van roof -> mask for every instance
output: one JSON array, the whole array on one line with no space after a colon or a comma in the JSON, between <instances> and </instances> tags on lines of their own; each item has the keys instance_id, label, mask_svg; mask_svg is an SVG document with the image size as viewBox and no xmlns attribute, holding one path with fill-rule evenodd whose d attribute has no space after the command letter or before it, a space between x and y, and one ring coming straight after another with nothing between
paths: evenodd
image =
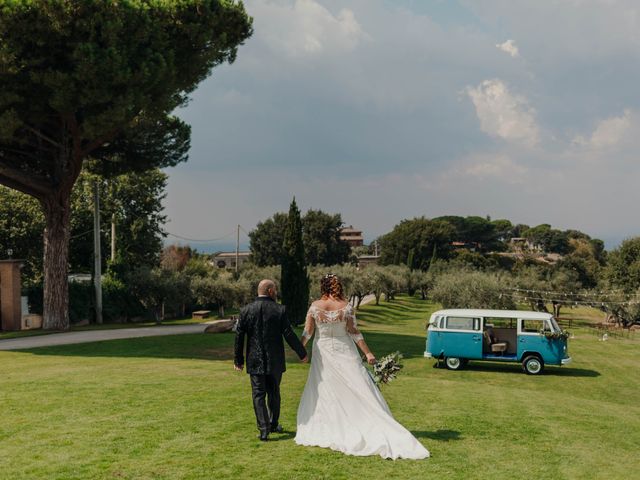
<instances>
[{"instance_id":1,"label":"van roof","mask_svg":"<svg viewBox=\"0 0 640 480\"><path fill-rule=\"evenodd\" d=\"M543 320L551 318L553 314L542 312L514 310L502 310L480 309L443 309L435 312L431 315L452 316L495 318L526 318L534 320Z\"/></svg>"}]
</instances>

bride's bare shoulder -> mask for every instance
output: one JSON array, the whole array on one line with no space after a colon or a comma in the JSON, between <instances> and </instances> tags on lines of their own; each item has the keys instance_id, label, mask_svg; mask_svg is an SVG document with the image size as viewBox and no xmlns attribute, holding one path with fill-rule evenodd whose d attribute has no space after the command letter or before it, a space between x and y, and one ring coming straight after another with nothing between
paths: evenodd
<instances>
[{"instance_id":1,"label":"bride's bare shoulder","mask_svg":"<svg viewBox=\"0 0 640 480\"><path fill-rule=\"evenodd\" d=\"M324 300L320 299L313 302L311 306L324 311L331 311L342 310L350 304L348 302L332 300Z\"/></svg>"}]
</instances>

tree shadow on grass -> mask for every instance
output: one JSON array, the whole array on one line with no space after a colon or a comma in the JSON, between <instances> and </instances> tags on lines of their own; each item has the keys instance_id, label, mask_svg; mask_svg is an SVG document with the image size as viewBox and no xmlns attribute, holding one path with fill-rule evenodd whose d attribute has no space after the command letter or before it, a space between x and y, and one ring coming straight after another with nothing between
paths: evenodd
<instances>
[{"instance_id":1,"label":"tree shadow on grass","mask_svg":"<svg viewBox=\"0 0 640 480\"><path fill-rule=\"evenodd\" d=\"M394 325L403 326L415 323L416 317L420 318L422 323L426 324L430 315L430 311L425 311L424 307L415 307L407 306L397 303L382 303L375 309L358 311L359 320L366 324Z\"/></svg>"},{"instance_id":2,"label":"tree shadow on grass","mask_svg":"<svg viewBox=\"0 0 640 480\"><path fill-rule=\"evenodd\" d=\"M418 431L412 430L411 432L415 437L420 438L427 438L433 440L447 442L462 439L461 435L459 431L449 430L441 430L434 431Z\"/></svg>"},{"instance_id":3,"label":"tree shadow on grass","mask_svg":"<svg viewBox=\"0 0 640 480\"><path fill-rule=\"evenodd\" d=\"M213 360L232 360L234 355L234 335L230 333L214 334L197 333L166 336L134 338L103 341L87 343L34 348L14 351L37 355L92 357L153 358L175 358ZM383 332L368 332L364 331L365 339L373 351L379 357L395 351L400 351L406 359L423 356L425 338L420 336L403 335ZM299 361L295 353L284 344L288 363L295 363ZM308 351L312 350L309 344Z\"/></svg>"}]
</instances>

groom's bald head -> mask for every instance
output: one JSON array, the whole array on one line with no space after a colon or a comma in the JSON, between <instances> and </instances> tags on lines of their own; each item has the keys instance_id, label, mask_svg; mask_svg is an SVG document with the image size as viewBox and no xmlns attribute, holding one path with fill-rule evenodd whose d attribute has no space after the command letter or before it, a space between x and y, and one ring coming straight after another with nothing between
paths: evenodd
<instances>
[{"instance_id":1,"label":"groom's bald head","mask_svg":"<svg viewBox=\"0 0 640 480\"><path fill-rule=\"evenodd\" d=\"M269 279L264 279L259 282L258 288L258 296L269 296L273 298L275 297L277 292L276 290L276 286L274 281Z\"/></svg>"}]
</instances>

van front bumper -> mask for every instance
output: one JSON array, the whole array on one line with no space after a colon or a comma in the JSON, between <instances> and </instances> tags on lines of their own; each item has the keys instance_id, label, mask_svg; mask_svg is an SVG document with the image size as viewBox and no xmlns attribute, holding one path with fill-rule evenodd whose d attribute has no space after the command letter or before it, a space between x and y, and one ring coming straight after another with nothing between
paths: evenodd
<instances>
[{"instance_id":1,"label":"van front bumper","mask_svg":"<svg viewBox=\"0 0 640 480\"><path fill-rule=\"evenodd\" d=\"M561 365L566 365L572 362L572 358L570 357L566 357L561 360Z\"/></svg>"},{"instance_id":2,"label":"van front bumper","mask_svg":"<svg viewBox=\"0 0 640 480\"><path fill-rule=\"evenodd\" d=\"M424 353L424 357L427 358L433 358L433 355L429 352L425 351Z\"/></svg>"}]
</instances>

